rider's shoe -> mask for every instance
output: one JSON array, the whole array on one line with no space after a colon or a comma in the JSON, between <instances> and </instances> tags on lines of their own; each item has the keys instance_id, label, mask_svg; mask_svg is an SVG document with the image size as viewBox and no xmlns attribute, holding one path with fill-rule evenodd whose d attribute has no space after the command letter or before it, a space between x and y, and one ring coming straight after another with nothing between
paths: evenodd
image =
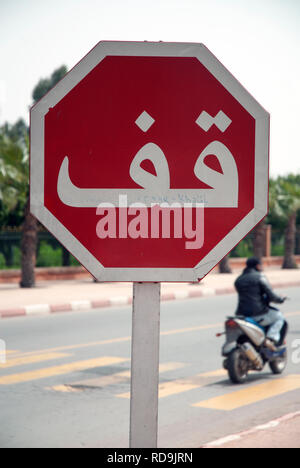
<instances>
[{"instance_id":1,"label":"rider's shoe","mask_svg":"<svg viewBox=\"0 0 300 468\"><path fill-rule=\"evenodd\" d=\"M266 348L265 347L264 353L265 357L270 361L274 360L275 359L283 357L286 352L286 347L284 346L278 348L276 348L276 351L271 351L270 349Z\"/></svg>"},{"instance_id":2,"label":"rider's shoe","mask_svg":"<svg viewBox=\"0 0 300 468\"><path fill-rule=\"evenodd\" d=\"M273 352L276 352L277 351L277 347L276 347L274 342L271 339L267 338L266 338L263 344L264 344L265 347L269 350Z\"/></svg>"}]
</instances>

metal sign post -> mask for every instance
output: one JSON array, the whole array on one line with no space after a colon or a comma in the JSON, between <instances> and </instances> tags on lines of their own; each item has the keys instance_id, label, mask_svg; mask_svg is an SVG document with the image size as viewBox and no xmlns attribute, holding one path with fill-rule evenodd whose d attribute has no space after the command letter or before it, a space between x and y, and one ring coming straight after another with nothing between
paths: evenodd
<instances>
[{"instance_id":1,"label":"metal sign post","mask_svg":"<svg viewBox=\"0 0 300 468\"><path fill-rule=\"evenodd\" d=\"M159 373L159 349L160 327L160 293L161 287L160 283L134 283L133 296L132 342L131 371L131 399L130 422L130 448L157 448L158 415L158 395Z\"/></svg>"}]
</instances>

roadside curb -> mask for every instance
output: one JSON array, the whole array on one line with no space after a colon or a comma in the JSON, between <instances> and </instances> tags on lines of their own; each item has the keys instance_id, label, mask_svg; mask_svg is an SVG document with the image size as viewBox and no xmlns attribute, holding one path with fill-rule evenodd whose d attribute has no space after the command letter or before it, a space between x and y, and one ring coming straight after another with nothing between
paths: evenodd
<instances>
[{"instance_id":1,"label":"roadside curb","mask_svg":"<svg viewBox=\"0 0 300 468\"><path fill-rule=\"evenodd\" d=\"M255 427L249 430L223 437L212 442L203 445L201 448L226 448L225 445L234 442L242 443L243 439L245 439L249 436L256 434L262 431L267 431L279 426L283 422L289 421L299 416L300 416L300 411L296 411L298 412L291 413L263 424Z\"/></svg>"},{"instance_id":2,"label":"roadside curb","mask_svg":"<svg viewBox=\"0 0 300 468\"><path fill-rule=\"evenodd\" d=\"M132 304L132 295L125 295L123 296L114 296L97 300L75 300L67 303L59 304L36 304L0 310L0 319L24 316L45 315L56 313L79 311L128 305ZM178 300L183 300L195 298L231 294L235 293L235 287L222 287L214 288L203 286L196 286L196 289L186 290L179 290L172 292L162 293L161 298L162 302ZM278 282L270 282L273 288L294 287L300 287L300 281Z\"/></svg>"}]
</instances>

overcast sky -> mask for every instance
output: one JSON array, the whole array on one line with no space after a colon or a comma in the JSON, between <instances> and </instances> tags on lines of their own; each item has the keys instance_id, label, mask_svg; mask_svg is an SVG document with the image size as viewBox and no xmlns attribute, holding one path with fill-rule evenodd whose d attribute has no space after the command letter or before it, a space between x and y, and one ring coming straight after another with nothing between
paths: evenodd
<instances>
[{"instance_id":1,"label":"overcast sky","mask_svg":"<svg viewBox=\"0 0 300 468\"><path fill-rule=\"evenodd\" d=\"M31 94L33 88L40 78L48 76L63 63L71 68L100 40L135 40L189 42L203 42L271 115L271 149L270 153L271 175L285 174L289 172L300 172L299 128L300 90L300 0L107 0L0 0L0 126L4 121L15 122L20 116L28 120L28 109L32 101Z\"/></svg>"}]
</instances>

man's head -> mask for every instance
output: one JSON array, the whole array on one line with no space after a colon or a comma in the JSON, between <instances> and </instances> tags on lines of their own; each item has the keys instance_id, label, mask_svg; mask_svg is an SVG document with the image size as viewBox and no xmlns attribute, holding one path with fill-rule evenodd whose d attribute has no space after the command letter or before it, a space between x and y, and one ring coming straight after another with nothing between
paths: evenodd
<instances>
[{"instance_id":1,"label":"man's head","mask_svg":"<svg viewBox=\"0 0 300 468\"><path fill-rule=\"evenodd\" d=\"M257 270L257 271L261 271L262 270L262 266L260 258L252 257L247 260L246 264L248 268L253 268Z\"/></svg>"}]
</instances>

